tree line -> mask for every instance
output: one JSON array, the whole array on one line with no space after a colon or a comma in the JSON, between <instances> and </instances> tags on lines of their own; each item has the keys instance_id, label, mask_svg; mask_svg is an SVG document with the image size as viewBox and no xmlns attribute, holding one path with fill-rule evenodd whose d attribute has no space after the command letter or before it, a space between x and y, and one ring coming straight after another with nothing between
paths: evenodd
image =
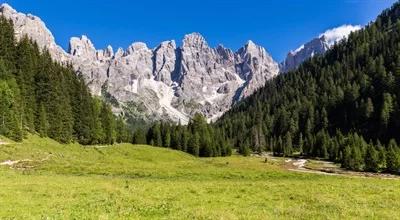
<instances>
[{"instance_id":1,"label":"tree line","mask_svg":"<svg viewBox=\"0 0 400 220\"><path fill-rule=\"evenodd\" d=\"M42 137L49 137L62 143L77 142L84 144L112 144L116 141L122 142L130 140L130 136L125 124L121 117L115 117L112 112L111 106L91 95L81 76L75 74L71 66L67 66L54 62L46 49L41 51L36 43L31 41L28 37L24 37L17 42L14 36L14 30L12 21L0 16L0 134L20 142L29 133L36 133Z\"/></svg>"},{"instance_id":2,"label":"tree line","mask_svg":"<svg viewBox=\"0 0 400 220\"><path fill-rule=\"evenodd\" d=\"M144 144L175 149L189 153L195 156L206 157L226 156L230 156L232 153L224 134L219 130L214 129L206 120L201 114L196 114L190 121L188 125L184 126L166 122L157 122L146 131L140 128L135 131L133 135L133 144Z\"/></svg>"},{"instance_id":3,"label":"tree line","mask_svg":"<svg viewBox=\"0 0 400 220\"><path fill-rule=\"evenodd\" d=\"M224 130L231 145L235 146L242 154L248 154L252 151L259 152L266 150L272 150L276 155L289 156L298 151L305 156L324 158L339 162L347 169L377 171L400 172L400 150L397 144L400 140L400 23L400 3L396 3L393 7L385 11L373 22L367 25L364 29L351 34L348 39L338 43L323 56L317 56L304 63L296 70L277 76L254 94L237 105L223 116L214 126L218 129Z\"/></svg>"}]
</instances>

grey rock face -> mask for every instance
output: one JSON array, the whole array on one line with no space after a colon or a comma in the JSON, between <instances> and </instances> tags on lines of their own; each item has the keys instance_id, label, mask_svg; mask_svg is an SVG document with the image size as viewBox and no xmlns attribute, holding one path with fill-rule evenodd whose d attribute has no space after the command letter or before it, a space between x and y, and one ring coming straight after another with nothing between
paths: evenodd
<instances>
[{"instance_id":1,"label":"grey rock face","mask_svg":"<svg viewBox=\"0 0 400 220\"><path fill-rule=\"evenodd\" d=\"M325 53L330 48L324 37L320 37L322 38L316 38L302 46L298 49L294 51L289 52L284 62L281 66L281 72L288 72L295 69L301 64L305 61L315 56L316 55L320 55Z\"/></svg>"},{"instance_id":2,"label":"grey rock face","mask_svg":"<svg viewBox=\"0 0 400 220\"><path fill-rule=\"evenodd\" d=\"M322 34L317 38L315 38L311 41L303 45L299 48L294 51L289 52L284 62L280 64L280 72L284 73L295 69L302 63L307 60L314 56L323 54L327 51L336 43L342 40L347 38L351 33L360 29L361 29L361 26L344 25L339 27L329 30Z\"/></svg>"},{"instance_id":3,"label":"grey rock face","mask_svg":"<svg viewBox=\"0 0 400 220\"><path fill-rule=\"evenodd\" d=\"M222 111L227 110L232 104L234 93L243 83L239 76L235 71L235 62L232 55L225 58L218 53L217 49L211 48L200 34L194 33L185 36L181 50L180 71L180 75L181 79L178 88L178 93L181 94L180 99L176 100L174 104L179 110L184 110L191 115L199 111L210 118ZM231 87L232 93L218 93L217 91L221 86ZM231 76L228 81L226 75Z\"/></svg>"},{"instance_id":4,"label":"grey rock face","mask_svg":"<svg viewBox=\"0 0 400 220\"><path fill-rule=\"evenodd\" d=\"M47 28L42 20L38 17L34 16L30 14L25 14L19 13L10 6L5 3L0 6L0 14L8 19L12 20L15 28L15 35L17 40L21 39L22 37L27 36L33 40L37 42L38 46L42 49L47 48L56 61L64 62L68 60L68 56L63 49L56 44L53 36Z\"/></svg>"},{"instance_id":5,"label":"grey rock face","mask_svg":"<svg viewBox=\"0 0 400 220\"><path fill-rule=\"evenodd\" d=\"M80 38L71 38L69 46L68 55L68 59L70 63L72 63L77 73L82 75L85 81L93 94L97 96L101 96L102 85L107 81L108 70L108 66L110 65L112 57L111 55L112 51L110 47L104 51L102 50L97 51L92 43L85 35Z\"/></svg>"},{"instance_id":6,"label":"grey rock face","mask_svg":"<svg viewBox=\"0 0 400 220\"><path fill-rule=\"evenodd\" d=\"M279 67L277 63L275 63L271 56L268 54L264 48L255 44L250 40L245 46L238 51L236 58L237 62L237 71L242 79L245 81L245 85L239 97L244 98L252 94L256 90L265 84L266 81L268 80L278 72L279 72Z\"/></svg>"},{"instance_id":7,"label":"grey rock face","mask_svg":"<svg viewBox=\"0 0 400 220\"><path fill-rule=\"evenodd\" d=\"M160 46L155 49L154 54L154 68L155 80L163 82L168 85L172 85L174 73L175 73L179 70L176 70L176 46L175 41L165 41L160 44Z\"/></svg>"},{"instance_id":8,"label":"grey rock face","mask_svg":"<svg viewBox=\"0 0 400 220\"><path fill-rule=\"evenodd\" d=\"M115 113L124 113L129 115L146 119L165 119L183 123L187 123L192 115L198 112L203 113L210 121L218 118L234 104L243 98L248 96L265 84L266 80L278 75L278 65L264 49L250 41L242 48L235 52L220 45L216 48L211 48L200 34L194 33L185 36L181 47L177 47L174 41L165 41L154 49L150 49L143 43L134 43L125 50L119 48L115 53L111 45L102 50L97 50L86 35L79 38L71 38L68 53L55 44L54 38L39 18L29 15L18 13L8 5L1 5L0 13L14 21L17 38L26 35L38 43L41 48L48 48L54 60L64 63L71 63L78 74L82 75L91 91L95 96L101 96L113 104Z\"/></svg>"}]
</instances>

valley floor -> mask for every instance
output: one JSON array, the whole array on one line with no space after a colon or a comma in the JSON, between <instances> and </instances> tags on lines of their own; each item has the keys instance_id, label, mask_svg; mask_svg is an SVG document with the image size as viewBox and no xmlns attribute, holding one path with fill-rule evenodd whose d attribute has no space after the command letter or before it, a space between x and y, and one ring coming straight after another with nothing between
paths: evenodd
<instances>
[{"instance_id":1,"label":"valley floor","mask_svg":"<svg viewBox=\"0 0 400 220\"><path fill-rule=\"evenodd\" d=\"M265 162L264 158L235 156L224 158L209 158L199 159L181 152L160 148L125 144L108 147L84 147L77 145L61 145L50 140L31 136L22 144L11 143L0 146L0 185L0 219L162 219L388 219L400 219L400 181L396 179L387 179L372 177L364 178L348 176L333 176L289 171L284 159L275 158ZM312 162L304 166L313 166Z\"/></svg>"}]
</instances>

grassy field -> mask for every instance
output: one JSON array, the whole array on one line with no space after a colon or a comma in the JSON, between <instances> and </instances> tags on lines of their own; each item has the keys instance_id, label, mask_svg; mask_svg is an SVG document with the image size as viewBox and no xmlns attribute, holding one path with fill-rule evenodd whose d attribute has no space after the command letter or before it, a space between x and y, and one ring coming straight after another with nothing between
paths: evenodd
<instances>
[{"instance_id":1,"label":"grassy field","mask_svg":"<svg viewBox=\"0 0 400 220\"><path fill-rule=\"evenodd\" d=\"M61 145L53 141L32 136L22 144L12 143L8 145L0 145L0 162L20 160L12 165L0 165L0 219L400 219L400 181L374 178L330 176L292 172L285 170L280 161L265 163L263 158L234 156L226 158L199 159L178 151L146 146L135 146L126 144L113 146L85 147L77 145Z\"/></svg>"}]
</instances>

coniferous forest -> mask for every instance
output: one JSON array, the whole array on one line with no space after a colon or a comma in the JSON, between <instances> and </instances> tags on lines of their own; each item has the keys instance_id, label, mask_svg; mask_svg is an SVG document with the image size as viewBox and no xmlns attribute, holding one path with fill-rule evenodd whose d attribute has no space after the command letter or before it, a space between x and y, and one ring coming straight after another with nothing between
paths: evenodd
<instances>
[{"instance_id":1,"label":"coniferous forest","mask_svg":"<svg viewBox=\"0 0 400 220\"><path fill-rule=\"evenodd\" d=\"M225 137L221 131L212 127L201 114L196 114L190 121L188 125L184 126L167 123L156 123L146 132L141 129L135 130L133 137L133 144L148 144L153 146L157 146L170 148L183 151L191 154L195 156L206 157L229 156L232 154L232 150Z\"/></svg>"},{"instance_id":2,"label":"coniferous forest","mask_svg":"<svg viewBox=\"0 0 400 220\"><path fill-rule=\"evenodd\" d=\"M266 83L264 87L232 109L217 122L216 126L225 132L228 140L243 154L247 154L251 151L260 152L266 150L273 151L275 155L290 156L295 152L300 152L302 156L322 158L341 163L343 167L354 170L363 171L378 171L394 173L400 173L400 147L396 144L400 142L400 3L396 3L392 8L385 11L379 16L375 22L369 24L362 30L351 34L348 39L337 44L323 56L317 56L302 64L297 70L281 75Z\"/></svg>"},{"instance_id":3,"label":"coniferous forest","mask_svg":"<svg viewBox=\"0 0 400 220\"><path fill-rule=\"evenodd\" d=\"M13 23L0 16L0 134L20 142L28 133L36 133L43 137L49 137L62 143L77 142L81 144L111 144L116 141L123 142L130 140L129 133L126 128L125 123L114 116L109 105L98 99L91 96L83 80L75 74L71 66L64 67L63 65L53 62L47 51L40 51L36 43L25 37L17 42L14 36Z\"/></svg>"}]
</instances>

